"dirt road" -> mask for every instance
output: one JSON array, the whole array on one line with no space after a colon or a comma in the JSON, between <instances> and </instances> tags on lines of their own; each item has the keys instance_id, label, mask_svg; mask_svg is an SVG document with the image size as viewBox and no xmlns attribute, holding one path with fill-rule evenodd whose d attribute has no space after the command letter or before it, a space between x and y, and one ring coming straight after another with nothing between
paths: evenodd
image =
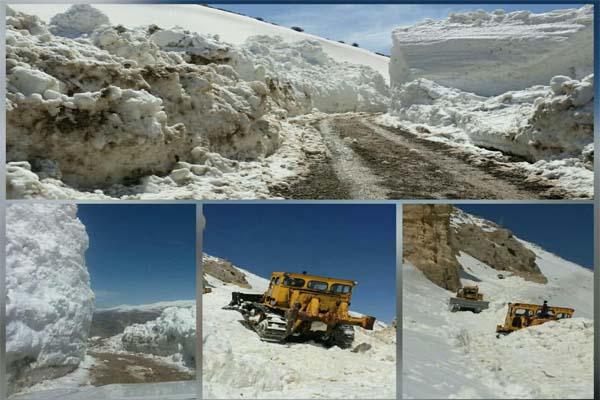
<instances>
[{"instance_id":1,"label":"dirt road","mask_svg":"<svg viewBox=\"0 0 600 400\"><path fill-rule=\"evenodd\" d=\"M508 199L551 199L569 197L563 191L542 180L533 180L511 159L497 160L469 153L462 149L423 139L402 130L377 125L369 114L345 114L324 117L311 124L319 130L327 149L327 153L309 156L311 167L308 175L293 182L287 187L273 188L274 194L293 199Z\"/></svg>"}]
</instances>

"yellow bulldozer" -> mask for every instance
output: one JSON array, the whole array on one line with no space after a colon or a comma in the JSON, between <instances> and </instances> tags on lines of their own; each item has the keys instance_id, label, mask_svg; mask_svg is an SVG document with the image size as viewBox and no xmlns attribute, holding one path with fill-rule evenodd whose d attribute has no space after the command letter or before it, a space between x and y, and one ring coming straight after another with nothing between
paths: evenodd
<instances>
[{"instance_id":1,"label":"yellow bulldozer","mask_svg":"<svg viewBox=\"0 0 600 400\"><path fill-rule=\"evenodd\" d=\"M348 308L350 304L353 289L358 282L311 275L281 272L273 272L266 293L260 294L233 292L230 304L223 308L237 310L242 313L247 324L255 330L263 341L280 342L293 338L304 337L320 341L331 346L336 345L342 348L350 348L354 339L354 325L369 330L373 329L375 318L370 316L355 317L350 316Z\"/></svg>"},{"instance_id":2,"label":"yellow bulldozer","mask_svg":"<svg viewBox=\"0 0 600 400\"><path fill-rule=\"evenodd\" d=\"M508 334L526 327L540 325L547 322L559 320L572 317L575 309L562 307L547 306L545 311L543 305L530 304L524 303L509 303L504 325L497 325L496 331L498 336Z\"/></svg>"},{"instance_id":3,"label":"yellow bulldozer","mask_svg":"<svg viewBox=\"0 0 600 400\"><path fill-rule=\"evenodd\" d=\"M450 299L449 304L451 312L462 311L471 311L474 313L478 313L489 307L489 302L483 300L483 294L479 292L478 286L465 286L457 291L456 297Z\"/></svg>"}]
</instances>

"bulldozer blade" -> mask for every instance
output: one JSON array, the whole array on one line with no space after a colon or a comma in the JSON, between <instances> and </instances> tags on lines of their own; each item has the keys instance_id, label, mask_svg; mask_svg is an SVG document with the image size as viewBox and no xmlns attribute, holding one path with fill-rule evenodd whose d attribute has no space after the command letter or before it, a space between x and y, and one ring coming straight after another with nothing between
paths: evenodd
<instances>
[{"instance_id":1,"label":"bulldozer blade","mask_svg":"<svg viewBox=\"0 0 600 400\"><path fill-rule=\"evenodd\" d=\"M487 301L466 299L462 298L450 298L449 305L451 311L471 311L476 313L480 312L485 309L489 308L489 302Z\"/></svg>"},{"instance_id":2,"label":"bulldozer blade","mask_svg":"<svg viewBox=\"0 0 600 400\"><path fill-rule=\"evenodd\" d=\"M238 309L241 304L245 302L260 302L263 296L262 294L257 294L237 292L233 292L231 302L226 306L222 309Z\"/></svg>"}]
</instances>

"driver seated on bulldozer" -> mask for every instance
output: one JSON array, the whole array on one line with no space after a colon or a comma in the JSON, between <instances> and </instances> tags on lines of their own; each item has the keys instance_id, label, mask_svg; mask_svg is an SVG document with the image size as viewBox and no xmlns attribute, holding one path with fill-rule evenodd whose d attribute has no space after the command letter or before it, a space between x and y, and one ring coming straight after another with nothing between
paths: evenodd
<instances>
[{"instance_id":1,"label":"driver seated on bulldozer","mask_svg":"<svg viewBox=\"0 0 600 400\"><path fill-rule=\"evenodd\" d=\"M548 301L544 300L540 313L540 317L543 318L547 318L548 316L548 307L547 302Z\"/></svg>"},{"instance_id":2,"label":"driver seated on bulldozer","mask_svg":"<svg viewBox=\"0 0 600 400\"><path fill-rule=\"evenodd\" d=\"M548 306L546 300L543 305L530 304L526 303L509 303L504 325L497 325L496 331L498 337L502 334L506 335L517 330L531 326L539 325L547 322L559 320L572 317L574 310L570 308Z\"/></svg>"}]
</instances>

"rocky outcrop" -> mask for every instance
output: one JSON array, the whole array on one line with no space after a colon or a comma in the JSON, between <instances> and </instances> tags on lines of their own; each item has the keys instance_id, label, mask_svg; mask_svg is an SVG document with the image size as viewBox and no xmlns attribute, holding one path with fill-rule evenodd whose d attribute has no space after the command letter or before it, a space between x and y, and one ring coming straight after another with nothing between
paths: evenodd
<instances>
[{"instance_id":1,"label":"rocky outcrop","mask_svg":"<svg viewBox=\"0 0 600 400\"><path fill-rule=\"evenodd\" d=\"M251 287L247 280L245 275L238 269L234 267L232 263L224 259L223 259L205 254L203 256L203 272L204 276L209 275L223 282L230 283L243 288L251 288ZM207 283L205 278L205 288Z\"/></svg>"},{"instance_id":2,"label":"rocky outcrop","mask_svg":"<svg viewBox=\"0 0 600 400\"><path fill-rule=\"evenodd\" d=\"M542 273L536 263L536 256L534 252L528 249L519 241L514 236L512 232L493 223L469 215L455 208L451 218L450 245L455 253L462 252L466 253L497 270L506 271L530 281L541 283L546 283L547 279Z\"/></svg>"},{"instance_id":3,"label":"rocky outcrop","mask_svg":"<svg viewBox=\"0 0 600 400\"><path fill-rule=\"evenodd\" d=\"M451 205L403 205L403 254L406 259L423 272L425 276L440 287L454 291L461 287L458 271L460 266L456 258L456 251L451 247L450 234L450 216L454 209Z\"/></svg>"},{"instance_id":4,"label":"rocky outcrop","mask_svg":"<svg viewBox=\"0 0 600 400\"><path fill-rule=\"evenodd\" d=\"M538 283L546 283L547 279L542 273L536 263L536 255L528 249L508 230L500 227L492 222L475 217L449 205L403 205L403 249L404 257L423 273L428 279L443 288L454 291L462 286L459 278L461 266L457 259L459 252L466 253L491 267L500 271L504 271Z\"/></svg>"}]
</instances>

